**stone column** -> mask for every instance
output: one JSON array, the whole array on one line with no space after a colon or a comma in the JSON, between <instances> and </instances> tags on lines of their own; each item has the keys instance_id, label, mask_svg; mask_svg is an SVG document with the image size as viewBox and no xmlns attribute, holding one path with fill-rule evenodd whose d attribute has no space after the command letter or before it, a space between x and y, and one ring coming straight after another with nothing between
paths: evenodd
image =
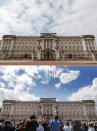
<instances>
[{"instance_id":1,"label":"stone column","mask_svg":"<svg viewBox=\"0 0 97 131\"><path fill-rule=\"evenodd\" d=\"M46 114L46 106L44 104L44 114Z\"/></svg>"},{"instance_id":2,"label":"stone column","mask_svg":"<svg viewBox=\"0 0 97 131\"><path fill-rule=\"evenodd\" d=\"M3 103L1 110L1 115L5 114L4 113L4 105Z\"/></svg>"},{"instance_id":3,"label":"stone column","mask_svg":"<svg viewBox=\"0 0 97 131\"><path fill-rule=\"evenodd\" d=\"M56 45L55 40L54 38L53 40L53 49L55 50Z\"/></svg>"},{"instance_id":4,"label":"stone column","mask_svg":"<svg viewBox=\"0 0 97 131\"><path fill-rule=\"evenodd\" d=\"M50 104L49 115L51 114L51 106Z\"/></svg>"},{"instance_id":5,"label":"stone column","mask_svg":"<svg viewBox=\"0 0 97 131\"><path fill-rule=\"evenodd\" d=\"M39 49L37 55L38 60L42 59L40 58L41 54L40 50Z\"/></svg>"},{"instance_id":6,"label":"stone column","mask_svg":"<svg viewBox=\"0 0 97 131\"><path fill-rule=\"evenodd\" d=\"M46 41L46 49L47 47L47 39Z\"/></svg>"},{"instance_id":7,"label":"stone column","mask_svg":"<svg viewBox=\"0 0 97 131\"><path fill-rule=\"evenodd\" d=\"M83 50L85 54L85 57L87 57L87 47L86 49L87 45L86 47L86 42L83 38L82 40L83 46Z\"/></svg>"},{"instance_id":8,"label":"stone column","mask_svg":"<svg viewBox=\"0 0 97 131\"><path fill-rule=\"evenodd\" d=\"M93 53L92 54L93 61L95 61L95 57Z\"/></svg>"},{"instance_id":9,"label":"stone column","mask_svg":"<svg viewBox=\"0 0 97 131\"><path fill-rule=\"evenodd\" d=\"M54 103L53 110L53 115L56 115L56 105Z\"/></svg>"},{"instance_id":10,"label":"stone column","mask_svg":"<svg viewBox=\"0 0 97 131\"><path fill-rule=\"evenodd\" d=\"M9 54L10 58L12 53L14 43L14 39L10 39L10 41L8 38L8 42L10 42Z\"/></svg>"},{"instance_id":11,"label":"stone column","mask_svg":"<svg viewBox=\"0 0 97 131\"><path fill-rule=\"evenodd\" d=\"M47 106L48 112L47 114L49 114L49 105Z\"/></svg>"},{"instance_id":12,"label":"stone column","mask_svg":"<svg viewBox=\"0 0 97 131\"><path fill-rule=\"evenodd\" d=\"M48 47L50 48L50 42L51 40L49 38L49 43Z\"/></svg>"},{"instance_id":13,"label":"stone column","mask_svg":"<svg viewBox=\"0 0 97 131\"><path fill-rule=\"evenodd\" d=\"M49 116L50 114L50 105L49 107Z\"/></svg>"},{"instance_id":14,"label":"stone column","mask_svg":"<svg viewBox=\"0 0 97 131\"><path fill-rule=\"evenodd\" d=\"M51 107L51 114L53 114L52 104Z\"/></svg>"},{"instance_id":15,"label":"stone column","mask_svg":"<svg viewBox=\"0 0 97 131\"><path fill-rule=\"evenodd\" d=\"M12 51L14 43L14 39L12 39L11 42L10 51Z\"/></svg>"},{"instance_id":16,"label":"stone column","mask_svg":"<svg viewBox=\"0 0 97 131\"><path fill-rule=\"evenodd\" d=\"M47 48L49 48L49 40L47 38Z\"/></svg>"},{"instance_id":17,"label":"stone column","mask_svg":"<svg viewBox=\"0 0 97 131\"><path fill-rule=\"evenodd\" d=\"M87 116L87 109L85 104L83 107L83 114L86 120L88 119Z\"/></svg>"},{"instance_id":18,"label":"stone column","mask_svg":"<svg viewBox=\"0 0 97 131\"><path fill-rule=\"evenodd\" d=\"M97 51L97 47L95 39L93 42L94 44L94 46L93 46L96 51Z\"/></svg>"},{"instance_id":19,"label":"stone column","mask_svg":"<svg viewBox=\"0 0 97 131\"><path fill-rule=\"evenodd\" d=\"M59 50L54 51L56 52L56 60L59 60Z\"/></svg>"},{"instance_id":20,"label":"stone column","mask_svg":"<svg viewBox=\"0 0 97 131\"><path fill-rule=\"evenodd\" d=\"M32 52L32 60L34 60L34 56Z\"/></svg>"},{"instance_id":21,"label":"stone column","mask_svg":"<svg viewBox=\"0 0 97 131\"><path fill-rule=\"evenodd\" d=\"M6 55L3 51L3 49L2 51L3 47L6 43L6 39L3 39L1 43L0 49L1 53L1 59L3 60L6 56Z\"/></svg>"},{"instance_id":22,"label":"stone column","mask_svg":"<svg viewBox=\"0 0 97 131\"><path fill-rule=\"evenodd\" d=\"M44 105L40 104L41 108L41 112L43 116L43 106Z\"/></svg>"},{"instance_id":23,"label":"stone column","mask_svg":"<svg viewBox=\"0 0 97 131\"><path fill-rule=\"evenodd\" d=\"M47 114L47 104L46 106L46 116Z\"/></svg>"},{"instance_id":24,"label":"stone column","mask_svg":"<svg viewBox=\"0 0 97 131\"><path fill-rule=\"evenodd\" d=\"M46 40L44 38L44 48L46 48Z\"/></svg>"},{"instance_id":25,"label":"stone column","mask_svg":"<svg viewBox=\"0 0 97 131\"><path fill-rule=\"evenodd\" d=\"M86 53L86 49L87 51L86 47L86 43L84 39L82 39L83 47L84 52Z\"/></svg>"},{"instance_id":26,"label":"stone column","mask_svg":"<svg viewBox=\"0 0 97 131\"><path fill-rule=\"evenodd\" d=\"M4 39L2 39L1 46L0 45L0 50L1 52L3 47L4 41Z\"/></svg>"},{"instance_id":27,"label":"stone column","mask_svg":"<svg viewBox=\"0 0 97 131\"><path fill-rule=\"evenodd\" d=\"M11 118L15 115L14 112L15 111L14 108L14 104L12 104L11 107L10 114Z\"/></svg>"},{"instance_id":28,"label":"stone column","mask_svg":"<svg viewBox=\"0 0 97 131\"><path fill-rule=\"evenodd\" d=\"M44 40L42 38L41 43L42 51L44 48Z\"/></svg>"}]
</instances>

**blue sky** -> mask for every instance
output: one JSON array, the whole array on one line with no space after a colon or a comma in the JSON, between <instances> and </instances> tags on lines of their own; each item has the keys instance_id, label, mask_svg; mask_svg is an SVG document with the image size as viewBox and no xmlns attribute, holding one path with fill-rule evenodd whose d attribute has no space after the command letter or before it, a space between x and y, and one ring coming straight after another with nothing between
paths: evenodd
<instances>
[{"instance_id":1,"label":"blue sky","mask_svg":"<svg viewBox=\"0 0 97 131\"><path fill-rule=\"evenodd\" d=\"M7 34L26 35L40 35L40 33L47 32L57 33L57 35L75 35L90 34L94 34L97 39L97 14L96 16L97 8L97 0L9 0L3 1L5 0L0 0L0 39L1 39L3 35Z\"/></svg>"},{"instance_id":2,"label":"blue sky","mask_svg":"<svg viewBox=\"0 0 97 131\"><path fill-rule=\"evenodd\" d=\"M92 99L96 101L97 103L97 66L0 66L0 103L2 103L2 100L6 99L23 100L31 100L31 101L35 100L39 100L41 97L46 98L57 98L57 100L67 101L71 101L87 99Z\"/></svg>"}]
</instances>

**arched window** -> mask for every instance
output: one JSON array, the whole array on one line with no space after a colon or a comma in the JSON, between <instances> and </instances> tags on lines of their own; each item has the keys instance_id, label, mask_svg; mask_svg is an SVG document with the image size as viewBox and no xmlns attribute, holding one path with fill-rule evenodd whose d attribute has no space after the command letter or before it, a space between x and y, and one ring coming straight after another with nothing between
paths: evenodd
<instances>
[{"instance_id":1,"label":"arched window","mask_svg":"<svg viewBox=\"0 0 97 131\"><path fill-rule=\"evenodd\" d=\"M49 49L51 48L47 48L41 51L41 59L44 60L55 60L55 50Z\"/></svg>"}]
</instances>

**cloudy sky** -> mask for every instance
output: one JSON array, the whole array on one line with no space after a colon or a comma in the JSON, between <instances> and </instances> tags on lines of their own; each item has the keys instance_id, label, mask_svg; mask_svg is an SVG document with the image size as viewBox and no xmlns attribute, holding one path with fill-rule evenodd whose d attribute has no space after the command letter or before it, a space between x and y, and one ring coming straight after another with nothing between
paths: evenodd
<instances>
[{"instance_id":1,"label":"cloudy sky","mask_svg":"<svg viewBox=\"0 0 97 131\"><path fill-rule=\"evenodd\" d=\"M39 35L40 33L47 32L54 32L58 34L56 35L75 35L90 34L94 34L97 38L97 13L96 15L97 9L97 0L0 0L0 38L1 40L2 35L7 34L26 35Z\"/></svg>"},{"instance_id":2,"label":"cloudy sky","mask_svg":"<svg viewBox=\"0 0 97 131\"><path fill-rule=\"evenodd\" d=\"M91 99L96 101L97 103L97 66L0 66L0 105L1 107L2 100L8 99L17 100L28 100L32 101L34 100L38 100L42 97L43 98L55 98L58 100L67 101L84 100Z\"/></svg>"}]
</instances>

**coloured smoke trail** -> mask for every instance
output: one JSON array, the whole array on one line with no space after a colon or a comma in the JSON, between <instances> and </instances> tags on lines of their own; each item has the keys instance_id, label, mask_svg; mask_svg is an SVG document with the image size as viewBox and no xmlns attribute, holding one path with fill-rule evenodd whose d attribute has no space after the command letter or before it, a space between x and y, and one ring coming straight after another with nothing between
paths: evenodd
<instances>
[{"instance_id":1,"label":"coloured smoke trail","mask_svg":"<svg viewBox=\"0 0 97 131\"><path fill-rule=\"evenodd\" d=\"M39 76L40 75L41 75L41 79L46 81L44 82L49 85L48 86L49 88L47 92L46 91L47 96L50 96L51 92L51 88L49 87L51 87L50 82L54 81L52 82L55 83L55 78L57 77L56 73L57 75L57 66L37 66ZM50 84L48 84L48 83L49 83Z\"/></svg>"},{"instance_id":2,"label":"coloured smoke trail","mask_svg":"<svg viewBox=\"0 0 97 131\"><path fill-rule=\"evenodd\" d=\"M52 82L55 83L55 80L57 72L57 66L37 66L38 74L41 75L41 76L42 81L44 78L45 82L49 83L50 81L54 81ZM49 96L51 91L50 90L50 84L49 86L48 84L49 88L47 92L47 96Z\"/></svg>"},{"instance_id":3,"label":"coloured smoke trail","mask_svg":"<svg viewBox=\"0 0 97 131\"><path fill-rule=\"evenodd\" d=\"M55 79L56 77L57 70L57 66L50 66L46 67L48 66L44 66L40 67L42 66L37 66L38 70L38 73L43 75L44 78L46 78L44 79L49 81Z\"/></svg>"}]
</instances>

